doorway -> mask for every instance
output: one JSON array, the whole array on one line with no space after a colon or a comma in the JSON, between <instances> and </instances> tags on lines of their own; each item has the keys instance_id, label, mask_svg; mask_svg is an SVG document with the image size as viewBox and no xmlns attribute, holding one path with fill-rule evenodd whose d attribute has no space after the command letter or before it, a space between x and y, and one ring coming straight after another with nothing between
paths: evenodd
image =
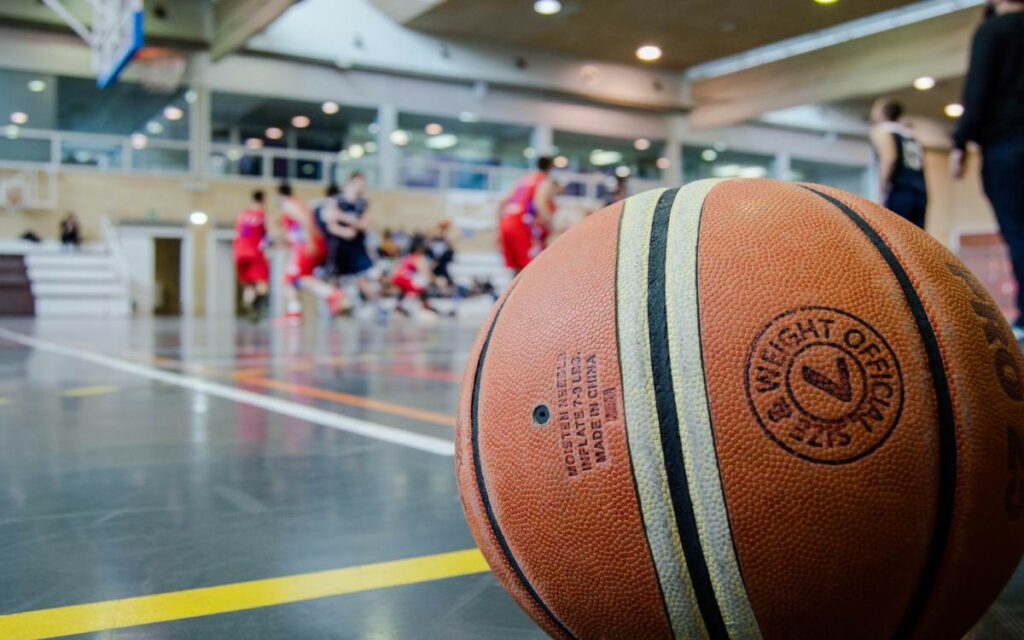
<instances>
[{"instance_id":1,"label":"doorway","mask_svg":"<svg viewBox=\"0 0 1024 640\"><path fill-rule=\"evenodd\" d=\"M154 241L154 299L153 314L160 316L180 316L182 311L181 298L181 256L182 240L178 238L172 238L156 237Z\"/></svg>"}]
</instances>

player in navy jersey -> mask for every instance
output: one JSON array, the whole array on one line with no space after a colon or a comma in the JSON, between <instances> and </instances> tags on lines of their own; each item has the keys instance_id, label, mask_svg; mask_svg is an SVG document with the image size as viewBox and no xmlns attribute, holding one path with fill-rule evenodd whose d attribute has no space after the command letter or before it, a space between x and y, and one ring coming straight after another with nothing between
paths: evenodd
<instances>
[{"instance_id":1,"label":"player in navy jersey","mask_svg":"<svg viewBox=\"0 0 1024 640\"><path fill-rule=\"evenodd\" d=\"M881 97L873 106L871 113L872 127L870 137L877 158L882 202L888 208L922 229L924 228L928 199L924 171L924 150L910 129L900 121L903 114L903 105Z\"/></svg>"}]
</instances>

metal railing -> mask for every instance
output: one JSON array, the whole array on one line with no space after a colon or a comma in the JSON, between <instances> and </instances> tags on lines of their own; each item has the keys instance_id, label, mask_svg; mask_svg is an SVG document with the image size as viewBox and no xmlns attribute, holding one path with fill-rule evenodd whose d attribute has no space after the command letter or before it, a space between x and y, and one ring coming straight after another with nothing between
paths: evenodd
<instances>
[{"instance_id":1,"label":"metal railing","mask_svg":"<svg viewBox=\"0 0 1024 640\"><path fill-rule=\"evenodd\" d=\"M114 263L120 285L126 296L134 306L134 299L132 295L130 268L116 227L108 215L103 214L100 221L101 238Z\"/></svg>"},{"instance_id":2,"label":"metal railing","mask_svg":"<svg viewBox=\"0 0 1024 640\"><path fill-rule=\"evenodd\" d=\"M170 140L124 136L9 127L4 137L0 137L0 160L10 165L29 166L39 166L44 165L62 170L86 169L140 173L186 173L189 168L189 142L184 140Z\"/></svg>"}]
</instances>

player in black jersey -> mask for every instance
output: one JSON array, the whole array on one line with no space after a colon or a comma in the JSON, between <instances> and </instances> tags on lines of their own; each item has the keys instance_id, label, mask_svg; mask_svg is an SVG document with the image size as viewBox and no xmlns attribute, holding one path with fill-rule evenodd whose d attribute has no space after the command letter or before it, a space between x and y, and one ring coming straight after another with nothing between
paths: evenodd
<instances>
[{"instance_id":1,"label":"player in black jersey","mask_svg":"<svg viewBox=\"0 0 1024 640\"><path fill-rule=\"evenodd\" d=\"M878 163L878 171L883 205L919 227L924 228L928 199L924 171L924 155L923 148L909 128L900 122L904 108L898 103L881 97L872 107L871 116L872 125L870 137Z\"/></svg>"}]
</instances>

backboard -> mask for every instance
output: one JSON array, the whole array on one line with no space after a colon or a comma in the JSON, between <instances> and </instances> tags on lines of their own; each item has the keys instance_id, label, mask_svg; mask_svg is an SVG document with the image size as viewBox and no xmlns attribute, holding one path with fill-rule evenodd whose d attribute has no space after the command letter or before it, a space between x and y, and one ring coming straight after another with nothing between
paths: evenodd
<instances>
[{"instance_id":1,"label":"backboard","mask_svg":"<svg viewBox=\"0 0 1024 640\"><path fill-rule=\"evenodd\" d=\"M95 0L93 4L92 37L93 65L97 72L97 85L102 88L112 85L143 44L144 40L143 9L143 0Z\"/></svg>"}]
</instances>

